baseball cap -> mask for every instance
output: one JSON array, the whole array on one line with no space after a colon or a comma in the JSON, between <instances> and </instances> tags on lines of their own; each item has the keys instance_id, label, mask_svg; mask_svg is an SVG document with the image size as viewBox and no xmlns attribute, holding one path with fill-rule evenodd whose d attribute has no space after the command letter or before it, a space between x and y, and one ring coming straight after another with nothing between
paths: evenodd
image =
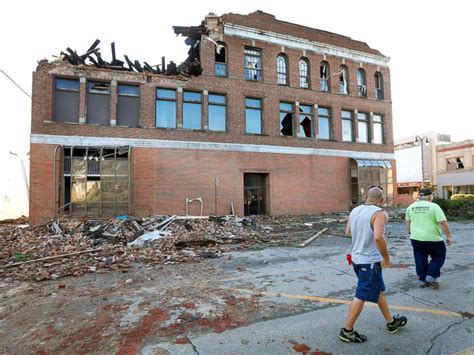
<instances>
[{"instance_id":1,"label":"baseball cap","mask_svg":"<svg viewBox=\"0 0 474 355\"><path fill-rule=\"evenodd\" d=\"M424 188L420 190L419 193L420 196L428 196L433 194L432 190L428 188Z\"/></svg>"}]
</instances>

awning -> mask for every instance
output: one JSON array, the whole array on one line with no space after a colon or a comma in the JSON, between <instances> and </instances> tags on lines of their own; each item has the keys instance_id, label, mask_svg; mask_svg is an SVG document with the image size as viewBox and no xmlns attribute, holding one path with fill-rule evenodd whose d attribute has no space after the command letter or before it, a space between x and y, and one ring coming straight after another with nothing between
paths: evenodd
<instances>
[{"instance_id":1,"label":"awning","mask_svg":"<svg viewBox=\"0 0 474 355\"><path fill-rule=\"evenodd\" d=\"M391 162L387 160L368 160L356 159L357 164L359 168L362 167L375 167L388 168L392 168Z\"/></svg>"}]
</instances>

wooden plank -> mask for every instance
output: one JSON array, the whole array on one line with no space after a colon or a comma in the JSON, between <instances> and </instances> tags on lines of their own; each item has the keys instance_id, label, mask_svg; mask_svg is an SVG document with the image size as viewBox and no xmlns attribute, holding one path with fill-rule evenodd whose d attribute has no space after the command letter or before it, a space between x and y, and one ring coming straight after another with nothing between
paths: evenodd
<instances>
[{"instance_id":1,"label":"wooden plank","mask_svg":"<svg viewBox=\"0 0 474 355\"><path fill-rule=\"evenodd\" d=\"M324 228L324 229L318 232L312 236L302 243L299 244L300 247L305 247L327 230L328 230L328 228Z\"/></svg>"}]
</instances>

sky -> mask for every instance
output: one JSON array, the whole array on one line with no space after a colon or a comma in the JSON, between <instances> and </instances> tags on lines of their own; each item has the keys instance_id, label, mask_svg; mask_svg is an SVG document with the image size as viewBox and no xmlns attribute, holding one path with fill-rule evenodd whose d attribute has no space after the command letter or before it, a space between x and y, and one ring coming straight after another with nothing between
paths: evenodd
<instances>
[{"instance_id":1,"label":"sky","mask_svg":"<svg viewBox=\"0 0 474 355\"><path fill-rule=\"evenodd\" d=\"M175 25L198 25L209 11L220 14L231 12L246 14L259 9L272 14L278 19L341 34L367 43L391 58L390 67L391 72L394 136L400 138L433 130L451 135L452 140L474 139L474 118L471 103L473 98L474 71L471 64L474 56L472 12L468 8L469 2L464 0L438 1L325 0L304 0L291 2L278 0L244 0L234 1L210 0L169 2L155 1L118 2L109 0L72 2L47 0L39 1L16 0L4 2L0 15L0 34L1 42L0 68L30 94L32 74L40 58L51 59L69 46L82 54L97 38L101 40L100 49L106 60L110 58L110 42L115 41L118 56L125 54L132 58L158 65L162 56L179 63L186 58L188 48L184 43L184 38L175 36L171 27ZM31 101L0 72L0 117L5 123L0 131L0 152L3 156L10 151L23 156L28 150Z\"/></svg>"}]
</instances>

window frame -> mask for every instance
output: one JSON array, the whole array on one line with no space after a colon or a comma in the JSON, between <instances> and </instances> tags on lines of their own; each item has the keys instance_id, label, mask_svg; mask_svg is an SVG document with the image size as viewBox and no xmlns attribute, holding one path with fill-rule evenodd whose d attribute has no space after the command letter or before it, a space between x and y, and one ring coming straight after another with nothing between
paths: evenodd
<instances>
[{"instance_id":1,"label":"window frame","mask_svg":"<svg viewBox=\"0 0 474 355\"><path fill-rule=\"evenodd\" d=\"M54 94L53 99L53 121L63 123L70 123L79 122L80 110L80 79L75 77L70 77L54 76L53 79ZM57 92L71 93L75 93L77 97L76 99L77 103L76 112L77 110L77 118L74 120L57 120ZM77 82L77 89L61 88L57 88L57 83L62 80L72 82Z\"/></svg>"},{"instance_id":2,"label":"window frame","mask_svg":"<svg viewBox=\"0 0 474 355\"><path fill-rule=\"evenodd\" d=\"M207 117L208 121L208 130L214 132L227 132L227 128L228 106L227 104L228 102L227 94L219 93L212 92L208 93L208 108L207 113L208 113ZM215 130L210 128L210 107L213 106L224 107L224 130ZM224 97L224 103L211 102L211 101L210 97L214 95L215 96L220 96Z\"/></svg>"},{"instance_id":3,"label":"window frame","mask_svg":"<svg viewBox=\"0 0 474 355\"><path fill-rule=\"evenodd\" d=\"M320 62L320 91L325 92L330 92L330 66L328 62L323 60L323 61ZM324 80L322 74L323 72L322 67L323 69L323 66L327 68L326 73L326 77Z\"/></svg>"},{"instance_id":4,"label":"window frame","mask_svg":"<svg viewBox=\"0 0 474 355\"><path fill-rule=\"evenodd\" d=\"M384 100L384 82L382 73L381 73L377 71L377 72L374 73L375 89L374 88L375 95L375 99L378 100Z\"/></svg>"},{"instance_id":5,"label":"window frame","mask_svg":"<svg viewBox=\"0 0 474 355\"><path fill-rule=\"evenodd\" d=\"M262 51L261 49L253 47L244 47L244 76L245 80L252 81L262 81L263 79L263 70L262 72L263 66ZM259 60L257 61L260 65L260 68L252 68L248 66L249 60L248 62L247 58L256 58ZM247 75L247 72L253 71L251 70L255 70L257 78L252 78ZM251 51L254 52L258 52L258 55L253 53L247 53Z\"/></svg>"},{"instance_id":6,"label":"window frame","mask_svg":"<svg viewBox=\"0 0 474 355\"><path fill-rule=\"evenodd\" d=\"M354 111L352 110L342 109L341 112L341 138L343 142L353 142L355 141L354 126L354 120L355 122L354 115ZM350 140L346 140L345 141L343 131L344 133L344 121L346 121L350 122L351 132L351 138ZM351 118L345 117L343 116L343 112L347 112L350 113Z\"/></svg>"},{"instance_id":7,"label":"window frame","mask_svg":"<svg viewBox=\"0 0 474 355\"><path fill-rule=\"evenodd\" d=\"M372 143L375 144L386 144L385 131L385 123L384 116L380 114L373 114L372 120L372 124L373 128L372 129L374 133L374 138ZM377 142L375 136L376 129L374 128L378 126L380 126L381 132L381 142ZM374 118L379 117L380 117L380 121L378 121Z\"/></svg>"},{"instance_id":8,"label":"window frame","mask_svg":"<svg viewBox=\"0 0 474 355\"><path fill-rule=\"evenodd\" d=\"M321 140L331 140L333 139L332 126L332 109L329 107L322 106L318 106L317 119L318 117L318 134L317 138ZM321 138L320 134L321 130L320 129L320 117L322 117L327 118L328 122L328 138ZM328 116L322 115L320 115L320 110L321 110L325 108L328 112Z\"/></svg>"},{"instance_id":9,"label":"window frame","mask_svg":"<svg viewBox=\"0 0 474 355\"><path fill-rule=\"evenodd\" d=\"M177 95L178 93L176 89L174 88L160 87L156 87L155 90L155 128L174 129L178 128L177 127ZM160 126L157 125L157 119L158 101L174 102L175 106L174 121L174 127L170 127ZM159 97L158 94L158 90L174 91L175 95L175 97L174 98L164 97Z\"/></svg>"},{"instance_id":10,"label":"window frame","mask_svg":"<svg viewBox=\"0 0 474 355\"><path fill-rule=\"evenodd\" d=\"M137 98L138 100L138 111L137 113L136 124L128 127L137 127L139 126L140 116L140 111L141 91L140 84L136 83L117 82L117 89L116 96L117 94L116 111L116 121L118 126L119 124L119 112L120 97L130 97ZM129 94L121 94L120 91L120 87L123 86L135 87L139 90L137 95Z\"/></svg>"},{"instance_id":11,"label":"window frame","mask_svg":"<svg viewBox=\"0 0 474 355\"><path fill-rule=\"evenodd\" d=\"M189 90L183 90L182 95L182 127L183 129L194 130L202 130L203 128L203 121L202 123L203 116L203 93L199 91ZM185 104L189 104L194 105L199 104L200 106L200 124L199 128L189 128L185 127ZM185 94L187 93L194 94L198 94L200 95L200 99L199 101L191 99L185 99Z\"/></svg>"},{"instance_id":12,"label":"window frame","mask_svg":"<svg viewBox=\"0 0 474 355\"><path fill-rule=\"evenodd\" d=\"M289 85L289 77L288 58L285 54L281 53L279 54L278 54L276 59L277 69L277 83L278 85L287 86ZM284 73L281 69L280 60L278 59L283 59L284 69ZM280 78L284 78L284 82L280 82Z\"/></svg>"},{"instance_id":13,"label":"window frame","mask_svg":"<svg viewBox=\"0 0 474 355\"><path fill-rule=\"evenodd\" d=\"M350 87L349 78L349 71L347 66L343 64L341 64L339 68L339 94L345 95L349 95L350 94L349 85ZM343 80L340 79L342 78Z\"/></svg>"},{"instance_id":14,"label":"window frame","mask_svg":"<svg viewBox=\"0 0 474 355\"><path fill-rule=\"evenodd\" d=\"M304 138L308 139L310 138L314 138L314 116L315 118L314 109L314 105L310 104L305 104L300 103L298 106L299 113L298 122L298 129L295 135L299 138ZM311 126L310 131L310 135L309 137L305 135L304 136L300 135L302 127L304 127L300 124L302 123L301 118L302 114L304 116L310 116ZM309 107L310 111L311 112L307 113L301 110L301 106L308 107Z\"/></svg>"},{"instance_id":15,"label":"window frame","mask_svg":"<svg viewBox=\"0 0 474 355\"><path fill-rule=\"evenodd\" d=\"M296 123L295 120L296 116L295 103L286 101L280 101L279 104L279 112L280 132L280 137L284 136L289 137L295 137L295 127ZM282 122L284 118L282 120L281 114L284 113L291 113L292 115L292 133L291 135L287 135L282 133ZM291 105L291 111L285 110L281 108L282 104L287 104Z\"/></svg>"},{"instance_id":16,"label":"window frame","mask_svg":"<svg viewBox=\"0 0 474 355\"><path fill-rule=\"evenodd\" d=\"M225 52L224 53L224 62L217 62L216 57L217 53L218 52L214 51L214 75L218 77L227 77L228 75L228 49L227 45L223 42L217 42L218 45L222 46L222 48ZM224 75L219 75L218 72L217 68L223 66L224 68Z\"/></svg>"},{"instance_id":17,"label":"window frame","mask_svg":"<svg viewBox=\"0 0 474 355\"><path fill-rule=\"evenodd\" d=\"M364 69L362 68L358 68L356 74L358 92L358 96L361 97L367 97L367 86L366 73Z\"/></svg>"},{"instance_id":18,"label":"window frame","mask_svg":"<svg viewBox=\"0 0 474 355\"><path fill-rule=\"evenodd\" d=\"M111 115L111 109L110 109L112 97L112 84L110 81L100 80L87 80L86 83L86 123L91 124L107 126L110 125ZM109 97L107 108L109 117L108 117L106 122L100 123L93 122L93 123L90 122L91 116L90 118L89 101L91 95L100 95ZM108 84L108 91L102 90L97 90L90 88L90 84Z\"/></svg>"},{"instance_id":19,"label":"window frame","mask_svg":"<svg viewBox=\"0 0 474 355\"><path fill-rule=\"evenodd\" d=\"M252 97L250 96L246 96L245 98L244 96L245 117L245 133L248 134L258 135L262 135L264 131L263 108L263 98ZM247 131L247 126L248 128L247 121L247 109L252 110L258 110L260 113L260 133L250 132ZM247 100L257 100L261 103L259 107L247 105Z\"/></svg>"},{"instance_id":20,"label":"window frame","mask_svg":"<svg viewBox=\"0 0 474 355\"><path fill-rule=\"evenodd\" d=\"M307 57L301 57L298 62L299 83L299 88L309 89L311 88L310 71L310 63ZM304 63L306 67L303 71L302 66L301 68L302 63ZM303 79L307 80L306 81L306 85L307 86L303 85ZM302 74L305 70L306 74Z\"/></svg>"},{"instance_id":21,"label":"window frame","mask_svg":"<svg viewBox=\"0 0 474 355\"><path fill-rule=\"evenodd\" d=\"M358 134L357 138L357 142L360 143L370 144L371 142L371 132L369 122L369 113L365 112L357 112L357 130ZM367 141L361 141L360 138L360 131L361 133L360 126L362 122L365 126L365 131L367 139ZM360 117L365 117L365 119L364 119Z\"/></svg>"}]
</instances>

